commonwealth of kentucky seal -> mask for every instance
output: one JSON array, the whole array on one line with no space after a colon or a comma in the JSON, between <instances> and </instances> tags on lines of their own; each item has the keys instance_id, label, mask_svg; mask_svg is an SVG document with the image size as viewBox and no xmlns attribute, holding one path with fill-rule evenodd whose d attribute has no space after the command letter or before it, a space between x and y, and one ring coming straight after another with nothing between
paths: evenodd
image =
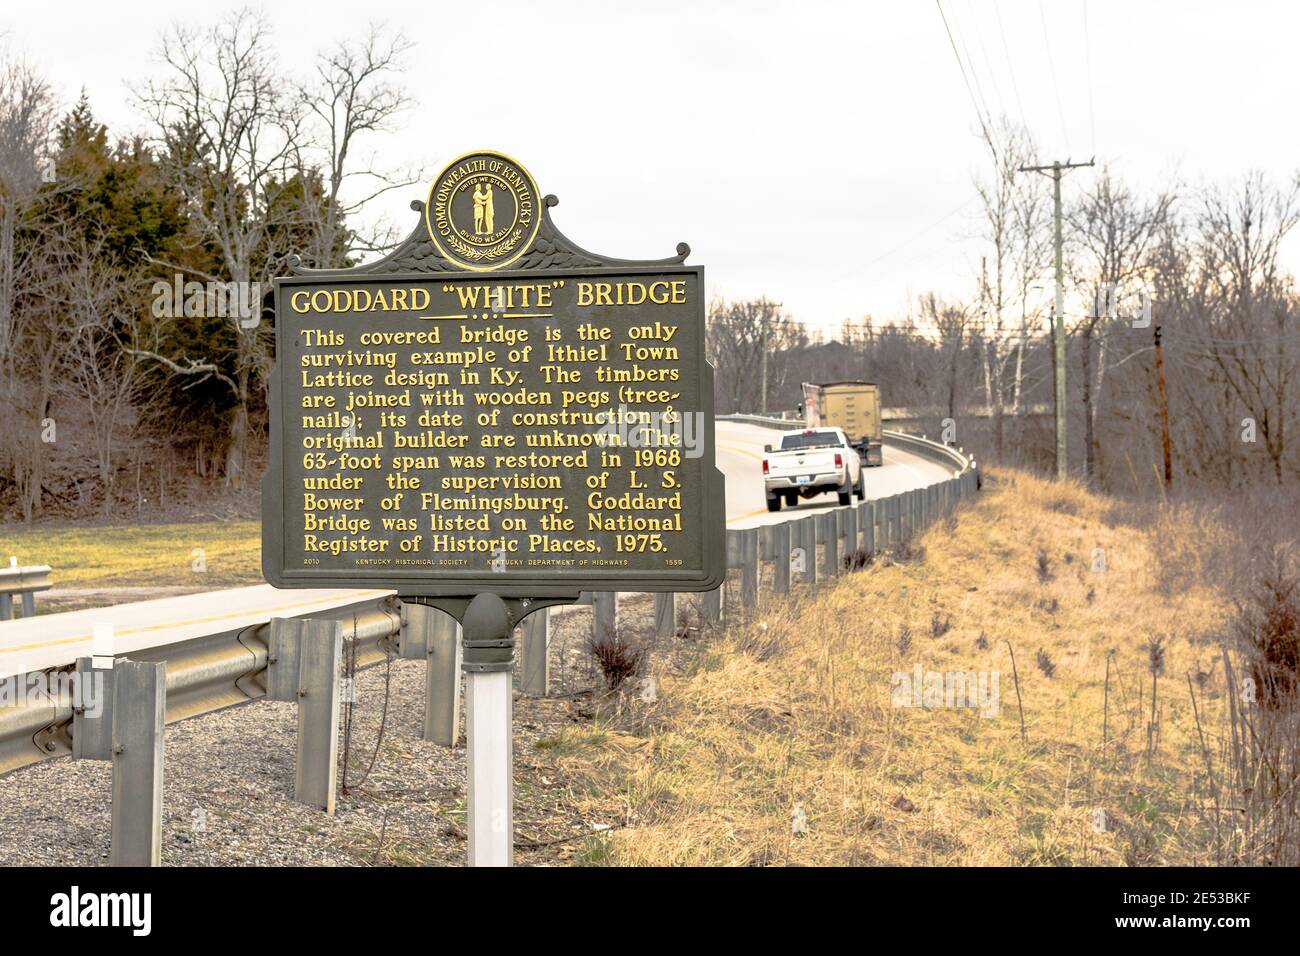
<instances>
[{"instance_id":1,"label":"commonwealth of kentucky seal","mask_svg":"<svg viewBox=\"0 0 1300 956\"><path fill-rule=\"evenodd\" d=\"M540 221L540 204L535 183L529 173L515 161L499 153L479 151L455 159L434 180L425 209L426 223L433 243L444 257L468 270L485 271L501 267L515 260L527 250L535 237Z\"/></svg>"}]
</instances>

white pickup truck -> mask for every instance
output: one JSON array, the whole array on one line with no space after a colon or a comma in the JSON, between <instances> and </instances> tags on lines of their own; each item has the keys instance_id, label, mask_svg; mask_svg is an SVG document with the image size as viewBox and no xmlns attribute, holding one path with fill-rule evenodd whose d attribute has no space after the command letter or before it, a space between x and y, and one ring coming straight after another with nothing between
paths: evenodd
<instances>
[{"instance_id":1,"label":"white pickup truck","mask_svg":"<svg viewBox=\"0 0 1300 956\"><path fill-rule=\"evenodd\" d=\"M782 434L779 447L766 446L762 465L768 511L779 511L783 501L790 508L796 505L797 497L810 498L818 493L836 491L840 505L849 505L855 491L860 501L866 497L861 458L840 428L815 428Z\"/></svg>"}]
</instances>

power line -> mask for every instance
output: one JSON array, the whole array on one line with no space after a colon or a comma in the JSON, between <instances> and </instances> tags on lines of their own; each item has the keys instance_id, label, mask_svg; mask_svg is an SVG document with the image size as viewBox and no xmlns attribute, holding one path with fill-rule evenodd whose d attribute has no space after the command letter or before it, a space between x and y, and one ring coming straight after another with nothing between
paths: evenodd
<instances>
[{"instance_id":1,"label":"power line","mask_svg":"<svg viewBox=\"0 0 1300 956\"><path fill-rule=\"evenodd\" d=\"M1039 1L1040 12L1040 19L1042 26L1046 52L1048 57L1050 73L1065 145L1067 154L1071 151L1069 145L1068 133L1066 127L1059 86L1057 79L1045 15L1045 10L1043 0Z\"/></svg>"},{"instance_id":2,"label":"power line","mask_svg":"<svg viewBox=\"0 0 1300 956\"><path fill-rule=\"evenodd\" d=\"M895 254L911 243L966 209L978 200L977 196L968 199L939 218L886 251L865 262L856 265L850 270L837 276L824 280L824 285L835 285L853 279L859 279L875 265Z\"/></svg>"},{"instance_id":3,"label":"power line","mask_svg":"<svg viewBox=\"0 0 1300 956\"><path fill-rule=\"evenodd\" d=\"M955 58L975 111L986 141L993 156L995 167L1000 165L992 136L986 123L963 63L946 16L943 10L940 0L934 0L939 11Z\"/></svg>"},{"instance_id":4,"label":"power line","mask_svg":"<svg viewBox=\"0 0 1300 956\"><path fill-rule=\"evenodd\" d=\"M1084 39L1087 82L1088 86L1090 133L1092 145L1092 152L1095 156L1096 148L1094 99L1091 58L1091 50L1088 11L1088 0L1083 0Z\"/></svg>"},{"instance_id":5,"label":"power line","mask_svg":"<svg viewBox=\"0 0 1300 956\"><path fill-rule=\"evenodd\" d=\"M993 115L990 109L979 78L979 72L976 68L955 10L953 10L953 19L956 36L959 40L972 76L974 80L975 88L979 96L983 109L984 114L990 126L993 126ZM990 73L990 77L994 84L995 93L1000 100L1000 94L997 90L995 78Z\"/></svg>"},{"instance_id":6,"label":"power line","mask_svg":"<svg viewBox=\"0 0 1300 956\"><path fill-rule=\"evenodd\" d=\"M1010 53L998 4L994 2L993 6L996 15L1007 65L1021 120L1023 127L1028 131L1029 125L1025 115L1012 60Z\"/></svg>"},{"instance_id":7,"label":"power line","mask_svg":"<svg viewBox=\"0 0 1300 956\"><path fill-rule=\"evenodd\" d=\"M999 105L999 116L1006 116L1005 100L998 82L992 59L987 50L973 5L973 0L967 0L967 6L976 36L978 45L988 69L990 80L993 86Z\"/></svg>"}]
</instances>

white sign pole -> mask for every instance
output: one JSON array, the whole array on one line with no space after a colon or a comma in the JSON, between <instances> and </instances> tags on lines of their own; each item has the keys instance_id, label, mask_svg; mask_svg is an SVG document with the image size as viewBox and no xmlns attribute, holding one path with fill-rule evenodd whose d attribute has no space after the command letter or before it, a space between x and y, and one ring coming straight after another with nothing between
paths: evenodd
<instances>
[{"instance_id":1,"label":"white sign pole","mask_svg":"<svg viewBox=\"0 0 1300 956\"><path fill-rule=\"evenodd\" d=\"M467 693L466 700L468 767L468 862L470 866L513 866L512 683L510 671L467 673Z\"/></svg>"},{"instance_id":2,"label":"white sign pole","mask_svg":"<svg viewBox=\"0 0 1300 956\"><path fill-rule=\"evenodd\" d=\"M504 601L495 594L481 593L471 601L462 620L463 666L466 677L468 828L468 862L470 866L513 866L512 700L513 628L510 613Z\"/></svg>"}]
</instances>

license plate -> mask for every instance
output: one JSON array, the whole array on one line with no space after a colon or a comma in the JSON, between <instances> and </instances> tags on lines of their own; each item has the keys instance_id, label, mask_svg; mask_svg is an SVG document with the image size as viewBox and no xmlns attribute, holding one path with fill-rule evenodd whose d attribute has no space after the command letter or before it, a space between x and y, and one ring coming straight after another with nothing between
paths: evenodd
<instances>
[{"instance_id":1,"label":"license plate","mask_svg":"<svg viewBox=\"0 0 1300 956\"><path fill-rule=\"evenodd\" d=\"M807 476L798 476L796 480L798 484L806 484L810 483L812 479L811 475Z\"/></svg>"}]
</instances>

